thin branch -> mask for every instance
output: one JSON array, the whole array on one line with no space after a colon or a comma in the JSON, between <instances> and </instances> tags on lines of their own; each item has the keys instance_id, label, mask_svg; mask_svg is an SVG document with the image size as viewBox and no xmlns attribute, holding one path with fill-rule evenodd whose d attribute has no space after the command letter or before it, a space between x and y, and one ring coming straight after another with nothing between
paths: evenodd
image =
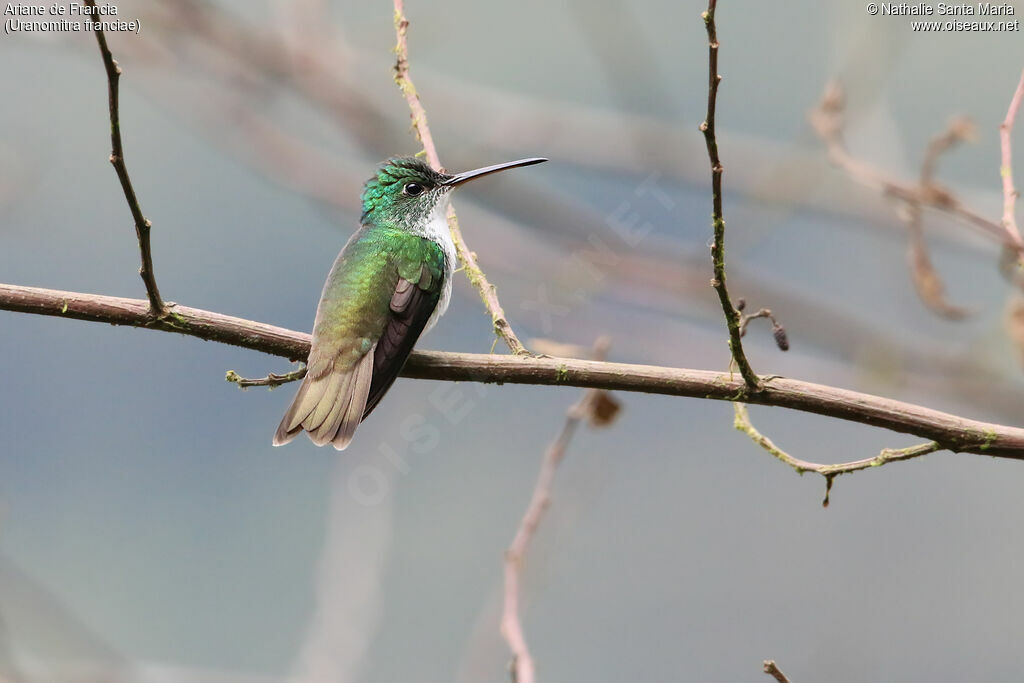
<instances>
[{"instance_id":1,"label":"thin branch","mask_svg":"<svg viewBox=\"0 0 1024 683\"><path fill-rule=\"evenodd\" d=\"M1000 172L1002 179L1004 202L1004 208L1002 220L1003 226L1016 246L1021 261L1024 261L1024 242L1016 222L1015 211L1015 205L1018 194L1014 186L1012 167L1012 151L1011 136L1013 127L1018 110L1024 97L1024 70L1010 103L1006 117L1000 126L1001 154L1001 165Z\"/></svg>"},{"instance_id":2,"label":"thin branch","mask_svg":"<svg viewBox=\"0 0 1024 683\"><path fill-rule=\"evenodd\" d=\"M498 355L413 351L401 374L405 377L434 380L572 386L731 401L777 406L884 428L938 442L946 450L1024 460L1024 429L972 420L920 406L858 392L781 377L762 377L762 391L750 392L743 381L723 372L555 358L516 358ZM152 319L146 301L5 284L0 284L0 309L173 332L251 349L295 360L304 360L309 353L310 335L214 312L174 305L163 319Z\"/></svg>"},{"instance_id":3,"label":"thin branch","mask_svg":"<svg viewBox=\"0 0 1024 683\"><path fill-rule=\"evenodd\" d=\"M711 168L713 200L713 211L712 215L714 239L711 249L714 272L712 284L718 295L725 317L729 333L729 346L733 359L749 390L757 391L761 388L759 382L744 353L740 329L740 317L730 298L727 289L724 250L725 226L722 204L722 180L723 167L720 160L715 130L715 114L718 88L721 80L717 67L719 45L715 22L716 0L709 0L708 8L702 15L706 27L709 44L709 79L706 117L700 128L704 135Z\"/></svg>"},{"instance_id":4,"label":"thin branch","mask_svg":"<svg viewBox=\"0 0 1024 683\"><path fill-rule=\"evenodd\" d=\"M906 182L891 177L880 170L852 156L847 149L842 137L844 104L842 88L834 81L827 85L821 100L808 114L808 119L816 133L826 146L830 161L859 183L880 191L886 196L947 213L959 219L987 237L1008 248L1013 249L1024 259L1024 245L1014 241L1001 223L987 218L960 202L950 191L939 187L922 188L920 183Z\"/></svg>"},{"instance_id":5,"label":"thin branch","mask_svg":"<svg viewBox=\"0 0 1024 683\"><path fill-rule=\"evenodd\" d=\"M408 103L413 127L430 164L439 171L443 170L427 120L427 116L409 72L407 33L409 22L405 16L403 0L394 0L394 23L397 36L395 74L394 79ZM495 286L491 284L477 262L475 255L468 247L462 235L454 208L449 207L447 219L459 259L468 278L477 289L486 308L491 315L494 332L502 338L512 353L516 355L531 355L515 334L498 299Z\"/></svg>"},{"instance_id":6,"label":"thin branch","mask_svg":"<svg viewBox=\"0 0 1024 683\"><path fill-rule=\"evenodd\" d=\"M919 296L925 305L939 316L952 320L961 320L969 314L968 309L953 304L947 299L944 282L932 262L924 235L921 198L906 199L905 211L901 214L909 233L908 258L912 278ZM955 117L945 130L930 140L923 159L919 179L919 194L923 197L951 197L951 192L937 183L934 178L940 157L959 143L973 139L975 134L973 122L964 117Z\"/></svg>"},{"instance_id":7,"label":"thin branch","mask_svg":"<svg viewBox=\"0 0 1024 683\"><path fill-rule=\"evenodd\" d=\"M594 417L602 400L609 401L605 391L598 389L587 389L578 401L569 408L561 431L546 450L530 501L513 539L504 556L504 605L500 629L512 653L511 671L513 683L535 683L534 663L525 639L519 614L519 579L526 552L549 505L553 480L557 469L581 420L590 416L593 424L604 425L612 418L605 416L599 420ZM603 361L606 356L609 343L603 336L595 342L592 357L598 361Z\"/></svg>"},{"instance_id":8,"label":"thin branch","mask_svg":"<svg viewBox=\"0 0 1024 683\"><path fill-rule=\"evenodd\" d=\"M945 286L938 272L932 263L923 231L921 205L917 202L910 202L905 208L903 218L907 228L909 238L907 258L913 282L919 297L926 307L939 316L951 320L962 320L969 314L968 309L951 303L946 296Z\"/></svg>"},{"instance_id":9,"label":"thin branch","mask_svg":"<svg viewBox=\"0 0 1024 683\"><path fill-rule=\"evenodd\" d=\"M778 348L782 351L788 351L790 347L787 334L785 328L782 324L775 316L771 310L767 308L762 308L754 313L750 314L745 313L746 304L745 299L741 298L737 300L736 309L740 316L739 327L739 332L741 337L745 336L749 324L752 320L765 318L769 320L772 324L773 337Z\"/></svg>"},{"instance_id":10,"label":"thin branch","mask_svg":"<svg viewBox=\"0 0 1024 683\"><path fill-rule=\"evenodd\" d=\"M307 372L307 368L304 364L300 369L283 374L268 373L265 377L254 379L250 379L240 376L236 371L232 370L227 371L225 378L227 382L236 384L239 388L244 389L257 386L265 386L271 389L275 388L284 384L303 379Z\"/></svg>"},{"instance_id":11,"label":"thin branch","mask_svg":"<svg viewBox=\"0 0 1024 683\"><path fill-rule=\"evenodd\" d=\"M774 677L777 683L791 683L785 675L777 666L773 660L765 660L763 663L763 672Z\"/></svg>"},{"instance_id":12,"label":"thin branch","mask_svg":"<svg viewBox=\"0 0 1024 683\"><path fill-rule=\"evenodd\" d=\"M942 445L934 441L900 449L884 449L876 456L855 461L835 464L819 464L795 458L775 445L769 438L756 429L750 420L746 405L736 401L733 405L735 413L734 428L745 433L758 445L781 461L793 468L799 474L812 472L822 475L826 481L826 493L822 504L827 507L833 480L836 476L870 468L879 467L888 463L917 458L943 449Z\"/></svg>"},{"instance_id":13,"label":"thin branch","mask_svg":"<svg viewBox=\"0 0 1024 683\"><path fill-rule=\"evenodd\" d=\"M151 316L159 318L167 314L167 310L159 292L154 274L150 238L151 223L143 214L129 176L124 158L119 119L119 80L121 69L109 50L103 30L96 27L95 34L104 64L108 81L109 111L111 126L111 140L112 150L109 159L118 177L134 221L141 257L140 275L145 285L150 305ZM85 0L88 6L95 9L96 5L95 0Z\"/></svg>"}]
</instances>

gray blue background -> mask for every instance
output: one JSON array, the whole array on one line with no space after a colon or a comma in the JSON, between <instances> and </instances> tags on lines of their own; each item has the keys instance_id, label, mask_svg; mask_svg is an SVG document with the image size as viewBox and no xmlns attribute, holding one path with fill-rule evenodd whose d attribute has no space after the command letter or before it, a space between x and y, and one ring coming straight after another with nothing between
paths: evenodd
<instances>
[{"instance_id":1,"label":"gray blue background","mask_svg":"<svg viewBox=\"0 0 1024 683\"><path fill-rule=\"evenodd\" d=\"M269 439L294 389L240 391L222 379L227 368L252 377L289 368L282 359L175 335L0 312L0 673L11 681L503 681L509 656L498 632L502 556L529 498L540 459L578 389L399 382L343 455L299 442L274 450ZM821 509L821 477L798 476L733 430L727 403L621 394L624 411L612 429L580 432L557 476L552 507L529 553L523 584L524 627L543 681L762 681L761 659L775 658L794 682L1015 680L1021 673L1024 465L948 452L837 479L830 508ZM754 307L771 306L786 324L793 350L778 353L765 326L753 323L747 344L755 369L881 394L991 421L1024 424L1022 366L1002 326L1009 289L995 270L996 248L945 217L928 214L925 229L952 299L974 313L961 324L937 319L920 305L905 268L905 235L891 204L830 167L804 116L833 76L847 86L849 148L898 177L913 178L928 139L960 112L977 121L978 141L942 158L940 179L988 217L1001 214L997 128L1024 63L1022 34L914 34L906 18L868 16L860 1L723 2L718 12L723 80L718 123L725 178L730 286ZM444 162L458 170L524 156L549 155L550 163L482 182L456 199L464 230L520 335L588 346L600 332L612 336L612 360L700 368L726 367L725 333L709 280L710 192L699 123L705 106L707 49L699 2L464 2L409 2L413 70ZM152 229L157 279L167 300L308 331L325 272L356 223L359 184L386 155L416 152L405 104L391 81L392 6L378 2L320 3L227 3L232 25L315 49L341 36L327 63L373 108L359 120L337 120L277 78L259 78L166 17L188 16L186 4L122 2L119 16L142 19L141 35L110 36L123 69L121 114L128 167ZM142 298L137 247L128 210L110 165L104 72L90 35L0 36L0 282ZM778 444L806 460L846 461L916 442L909 437L803 414L756 407L751 416ZM420 348L486 353L493 339L477 296L460 275L451 310ZM300 142L288 158L270 153L275 137L252 126L254 118ZM648 232L627 245L613 226L624 210ZM667 204L636 192L647 181L666 194ZM318 183L319 201L295 191Z\"/></svg>"}]
</instances>

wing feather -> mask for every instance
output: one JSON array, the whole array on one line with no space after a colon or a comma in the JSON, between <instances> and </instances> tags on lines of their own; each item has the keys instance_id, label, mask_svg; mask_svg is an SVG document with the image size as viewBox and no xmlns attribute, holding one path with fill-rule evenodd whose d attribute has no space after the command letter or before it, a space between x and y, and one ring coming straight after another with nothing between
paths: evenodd
<instances>
[{"instance_id":1,"label":"wing feather","mask_svg":"<svg viewBox=\"0 0 1024 683\"><path fill-rule=\"evenodd\" d=\"M445 258L440 246L423 238L404 243L384 257L365 226L349 242L338 258L325 286L317 314L307 374L277 429L273 441L275 446L287 443L305 429L316 446L332 443L339 451L347 447L361 421L370 413L393 383L440 301L444 278ZM385 289L367 297L356 293L368 277L395 283L389 299ZM352 305L350 296L364 296Z\"/></svg>"},{"instance_id":2,"label":"wing feather","mask_svg":"<svg viewBox=\"0 0 1024 683\"><path fill-rule=\"evenodd\" d=\"M440 282L433 282L428 274L420 276L420 284L415 285L401 277L390 305L392 314L374 354L374 371L363 418L369 415L395 380L436 307L440 297ZM428 290L421 287L424 283L435 285ZM429 273L429 269L424 264L423 273Z\"/></svg>"}]
</instances>

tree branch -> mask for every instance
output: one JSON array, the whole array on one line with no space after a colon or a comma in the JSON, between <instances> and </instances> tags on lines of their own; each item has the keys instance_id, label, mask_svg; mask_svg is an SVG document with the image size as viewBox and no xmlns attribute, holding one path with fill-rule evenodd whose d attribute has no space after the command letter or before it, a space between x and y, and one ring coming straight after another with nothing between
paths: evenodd
<instances>
[{"instance_id":1,"label":"tree branch","mask_svg":"<svg viewBox=\"0 0 1024 683\"><path fill-rule=\"evenodd\" d=\"M1005 118L1000 127L1001 153L1001 167L1000 172L1002 179L1004 202L1004 210L1002 220L1003 226L1013 242L1018 252L1020 261L1024 261L1024 240L1017 225L1015 215L1015 204L1018 194L1014 186L1012 167L1012 151L1011 136L1014 123L1018 110L1024 97L1024 71L1022 71L1021 78L1013 95Z\"/></svg>"},{"instance_id":2,"label":"tree branch","mask_svg":"<svg viewBox=\"0 0 1024 683\"><path fill-rule=\"evenodd\" d=\"M883 449L878 456L845 463L831 464L822 464L805 461L792 456L778 447L766 436L756 429L750 420L746 406L739 402L734 402L734 428L745 433L758 445L778 459L791 467L799 474L814 472L823 476L826 481L826 493L822 504L827 508L833 480L836 476L870 468L879 467L888 463L920 457L942 449L941 445L934 441L901 449Z\"/></svg>"},{"instance_id":3,"label":"tree branch","mask_svg":"<svg viewBox=\"0 0 1024 683\"><path fill-rule=\"evenodd\" d=\"M833 387L779 377L762 377L760 392L749 392L744 382L728 374L711 371L554 358L515 358L497 355L414 351L404 368L401 376L422 379L583 387L731 401L783 407L907 433L939 443L942 449L1024 460L1024 429L982 422L899 401ZM39 288L0 284L0 309L21 312L161 330L247 348L295 360L304 360L309 351L310 335L257 322L174 304L162 320L151 317L146 301Z\"/></svg>"},{"instance_id":4,"label":"tree branch","mask_svg":"<svg viewBox=\"0 0 1024 683\"><path fill-rule=\"evenodd\" d=\"M999 221L990 220L964 204L947 189L934 186L924 188L920 183L904 182L889 176L880 170L852 156L843 141L843 124L844 98L842 89L838 83L832 82L827 85L821 100L808 114L809 123L826 146L830 162L845 171L850 177L861 184L881 191L884 195L898 199L909 204L917 204L950 214L1006 248L1011 249L1024 259L1024 244L1017 244Z\"/></svg>"},{"instance_id":5,"label":"tree branch","mask_svg":"<svg viewBox=\"0 0 1024 683\"><path fill-rule=\"evenodd\" d=\"M491 284L477 263L475 255L468 247L463 237L454 208L449 207L447 216L450 229L459 259L470 281L478 290L484 304L491 316L494 332L505 341L511 352L516 355L531 355L515 334L498 299L495 286ZM404 15L404 0L394 0L394 21L397 39L396 48L395 81L408 102L413 127L424 148L428 161L438 172L443 170L427 121L427 117L409 73L407 33L409 22Z\"/></svg>"},{"instance_id":6,"label":"tree branch","mask_svg":"<svg viewBox=\"0 0 1024 683\"><path fill-rule=\"evenodd\" d=\"M773 660L765 660L763 663L763 673L770 675L779 683L791 683L785 675L778 667Z\"/></svg>"},{"instance_id":7,"label":"tree branch","mask_svg":"<svg viewBox=\"0 0 1024 683\"><path fill-rule=\"evenodd\" d=\"M104 64L108 81L109 111L111 126L111 142L112 150L109 159L117 175L133 218L141 254L141 264L139 273L145 285L150 306L151 315L158 318L166 315L167 310L159 292L154 274L150 238L151 223L143 214L129 176L125 162L119 122L119 79L121 70L108 47L103 30L96 27L95 34ZM96 5L95 0L85 0L88 6L95 9Z\"/></svg>"},{"instance_id":8,"label":"tree branch","mask_svg":"<svg viewBox=\"0 0 1024 683\"><path fill-rule=\"evenodd\" d=\"M500 629L512 653L511 671L513 683L535 683L534 663L526 641L519 615L519 579L526 552L549 505L554 476L581 421L589 417L593 426L604 426L610 423L619 407L603 390L589 389L568 409L562 429L546 450L530 501L504 558L504 603ZM592 355L594 360L603 361L606 356L609 343L607 338L601 337L595 342ZM608 412L601 413L600 406L605 406Z\"/></svg>"},{"instance_id":9,"label":"tree branch","mask_svg":"<svg viewBox=\"0 0 1024 683\"><path fill-rule=\"evenodd\" d=\"M708 8L702 15L706 27L709 44L709 79L706 117L700 128L704 135L711 168L713 200L713 211L712 215L714 238L711 248L714 272L712 284L718 295L725 317L729 334L729 347L734 361L748 388L754 391L761 389L759 382L744 353L740 325L740 316L733 304L727 291L724 252L725 226L722 203L722 180L723 167L720 161L715 130L715 114L718 88L721 80L717 67L718 43L715 21L716 0L709 0Z\"/></svg>"}]
</instances>

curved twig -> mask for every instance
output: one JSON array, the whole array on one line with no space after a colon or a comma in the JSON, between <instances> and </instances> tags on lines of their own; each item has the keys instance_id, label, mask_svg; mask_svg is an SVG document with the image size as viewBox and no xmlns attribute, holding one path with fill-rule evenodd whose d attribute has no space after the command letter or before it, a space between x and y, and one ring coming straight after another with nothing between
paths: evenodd
<instances>
[{"instance_id":1,"label":"curved twig","mask_svg":"<svg viewBox=\"0 0 1024 683\"><path fill-rule=\"evenodd\" d=\"M844 463L828 464L820 464L802 460L791 455L781 449L755 427L750 420L746 405L736 401L733 405L735 413L734 428L745 433L758 445L778 459L791 467L799 474L813 472L822 475L826 481L826 493L822 504L827 507L834 477L840 475L881 466L888 463L916 458L944 449L942 445L934 441L900 449L884 448L877 456Z\"/></svg>"}]
</instances>

